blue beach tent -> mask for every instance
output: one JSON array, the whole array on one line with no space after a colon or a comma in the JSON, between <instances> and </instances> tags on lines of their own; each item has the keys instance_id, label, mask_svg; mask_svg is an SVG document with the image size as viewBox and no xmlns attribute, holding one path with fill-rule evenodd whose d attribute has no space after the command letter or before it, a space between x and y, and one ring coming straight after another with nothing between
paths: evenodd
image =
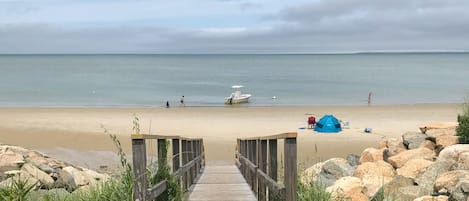
<instances>
[{"instance_id":1,"label":"blue beach tent","mask_svg":"<svg viewBox=\"0 0 469 201\"><path fill-rule=\"evenodd\" d=\"M327 132L332 133L339 132L343 129L341 129L341 125L337 118L336 118L332 115L324 115L316 124L314 130L318 132Z\"/></svg>"}]
</instances>

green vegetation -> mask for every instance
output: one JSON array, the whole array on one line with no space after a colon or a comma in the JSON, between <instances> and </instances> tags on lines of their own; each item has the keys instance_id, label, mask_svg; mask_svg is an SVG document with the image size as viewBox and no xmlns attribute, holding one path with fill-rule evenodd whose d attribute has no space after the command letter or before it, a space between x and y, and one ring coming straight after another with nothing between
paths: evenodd
<instances>
[{"instance_id":1,"label":"green vegetation","mask_svg":"<svg viewBox=\"0 0 469 201\"><path fill-rule=\"evenodd\" d=\"M463 113L459 115L458 116L457 120L458 118L459 125L456 130L457 134L459 137L459 142L464 144L468 144L469 142L469 102L466 102L463 106Z\"/></svg>"},{"instance_id":2,"label":"green vegetation","mask_svg":"<svg viewBox=\"0 0 469 201\"><path fill-rule=\"evenodd\" d=\"M26 201L29 193L36 187L37 183L38 182L32 183L26 179L22 179L21 175L18 175L11 178L11 182L9 184L6 188L0 188L0 200L19 201Z\"/></svg>"},{"instance_id":3,"label":"green vegetation","mask_svg":"<svg viewBox=\"0 0 469 201\"><path fill-rule=\"evenodd\" d=\"M313 181L308 184L304 184L299 181L297 186L298 186L297 190L298 196L298 200L303 201L315 200L316 201L324 201L339 200L337 199L333 199L332 194L328 192L326 192L326 188L325 186Z\"/></svg>"},{"instance_id":4,"label":"green vegetation","mask_svg":"<svg viewBox=\"0 0 469 201\"><path fill-rule=\"evenodd\" d=\"M176 201L182 200L182 192L181 188L178 183L176 178L172 175L169 167L167 161L168 140L166 140L164 144L162 156L163 157L158 159L158 164L157 168L156 173L153 174L154 170L150 169L148 170L150 173L149 184L151 185L155 185L161 181L165 180L166 178L167 182L167 190L157 198L157 200L161 200Z\"/></svg>"},{"instance_id":5,"label":"green vegetation","mask_svg":"<svg viewBox=\"0 0 469 201\"><path fill-rule=\"evenodd\" d=\"M33 191L38 183L32 183L27 180L22 179L18 176L13 178L10 186L0 188L0 200L17 201L34 201L38 200L49 201L132 201L133 195L133 172L131 164L128 161L125 153L123 150L120 142L115 134L111 134L108 130L103 127L105 134L109 136L116 146L118 155L119 155L122 172L107 181L91 187L88 191L76 192L66 195L61 195L54 193L54 190L50 191L47 193L40 194ZM176 179L170 173L170 169L167 163L167 159L166 155L168 142L166 142L164 149L163 160L159 160L158 165L159 168L148 168L148 175L152 175L149 179L149 184L152 185L156 184L166 179L168 182L168 190L155 200L176 201L182 200L182 191ZM136 115L133 123L134 132L138 133L140 132L138 120Z\"/></svg>"},{"instance_id":6,"label":"green vegetation","mask_svg":"<svg viewBox=\"0 0 469 201\"><path fill-rule=\"evenodd\" d=\"M459 125L456 129L456 133L459 137L459 143L465 144L469 144L469 102L467 102L463 104L463 113L458 115L458 119Z\"/></svg>"}]
</instances>

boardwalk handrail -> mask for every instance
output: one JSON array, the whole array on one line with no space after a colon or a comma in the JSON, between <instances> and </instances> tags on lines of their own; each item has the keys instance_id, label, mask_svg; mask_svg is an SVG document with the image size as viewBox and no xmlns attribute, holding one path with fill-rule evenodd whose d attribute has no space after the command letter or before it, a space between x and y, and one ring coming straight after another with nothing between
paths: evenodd
<instances>
[{"instance_id":1,"label":"boardwalk handrail","mask_svg":"<svg viewBox=\"0 0 469 201\"><path fill-rule=\"evenodd\" d=\"M199 138L188 138L177 136L167 136L143 134L131 134L132 144L133 167L134 179L133 201L142 201L153 200L161 194L167 189L167 181L165 180L160 182L152 187L148 187L147 180L147 170L146 145L145 140L157 140L158 154L158 161L163 159L162 155L164 152L163 148L167 140L171 140L172 154L172 164L173 174L177 179L183 190L186 191L193 184L194 184L197 177L202 171L205 166L205 157L203 145L203 140Z\"/></svg>"},{"instance_id":2,"label":"boardwalk handrail","mask_svg":"<svg viewBox=\"0 0 469 201\"><path fill-rule=\"evenodd\" d=\"M281 198L287 201L297 201L297 146L296 141L297 135L296 131L291 133L285 133L277 135L240 139L237 140L236 159L236 164L249 185L260 201L271 200L277 198ZM284 181L282 185L277 182L278 177L277 174L278 170L277 163L277 142L282 139L284 140Z\"/></svg>"}]
</instances>

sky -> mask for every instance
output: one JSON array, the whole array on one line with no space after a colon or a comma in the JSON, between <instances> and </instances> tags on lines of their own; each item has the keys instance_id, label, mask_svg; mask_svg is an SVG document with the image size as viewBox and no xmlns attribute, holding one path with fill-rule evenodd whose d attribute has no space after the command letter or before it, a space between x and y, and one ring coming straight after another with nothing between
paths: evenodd
<instances>
[{"instance_id":1,"label":"sky","mask_svg":"<svg viewBox=\"0 0 469 201\"><path fill-rule=\"evenodd\" d=\"M196 53L338 53L380 51L469 51L469 0L290 0L286 1L262 0L177 0L171 1L149 0L0 0L0 54L35 53Z\"/></svg>"}]
</instances>

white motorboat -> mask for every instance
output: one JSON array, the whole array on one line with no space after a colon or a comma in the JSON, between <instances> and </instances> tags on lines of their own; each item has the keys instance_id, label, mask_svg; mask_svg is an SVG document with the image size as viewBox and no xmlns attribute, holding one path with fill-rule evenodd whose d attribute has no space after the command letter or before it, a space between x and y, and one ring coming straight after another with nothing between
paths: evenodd
<instances>
[{"instance_id":1,"label":"white motorboat","mask_svg":"<svg viewBox=\"0 0 469 201\"><path fill-rule=\"evenodd\" d=\"M231 87L235 90L229 97L226 97L224 103L227 104L233 104L244 103L249 102L249 98L251 97L251 94L242 94L240 90L243 86L239 85L235 85Z\"/></svg>"}]
</instances>

